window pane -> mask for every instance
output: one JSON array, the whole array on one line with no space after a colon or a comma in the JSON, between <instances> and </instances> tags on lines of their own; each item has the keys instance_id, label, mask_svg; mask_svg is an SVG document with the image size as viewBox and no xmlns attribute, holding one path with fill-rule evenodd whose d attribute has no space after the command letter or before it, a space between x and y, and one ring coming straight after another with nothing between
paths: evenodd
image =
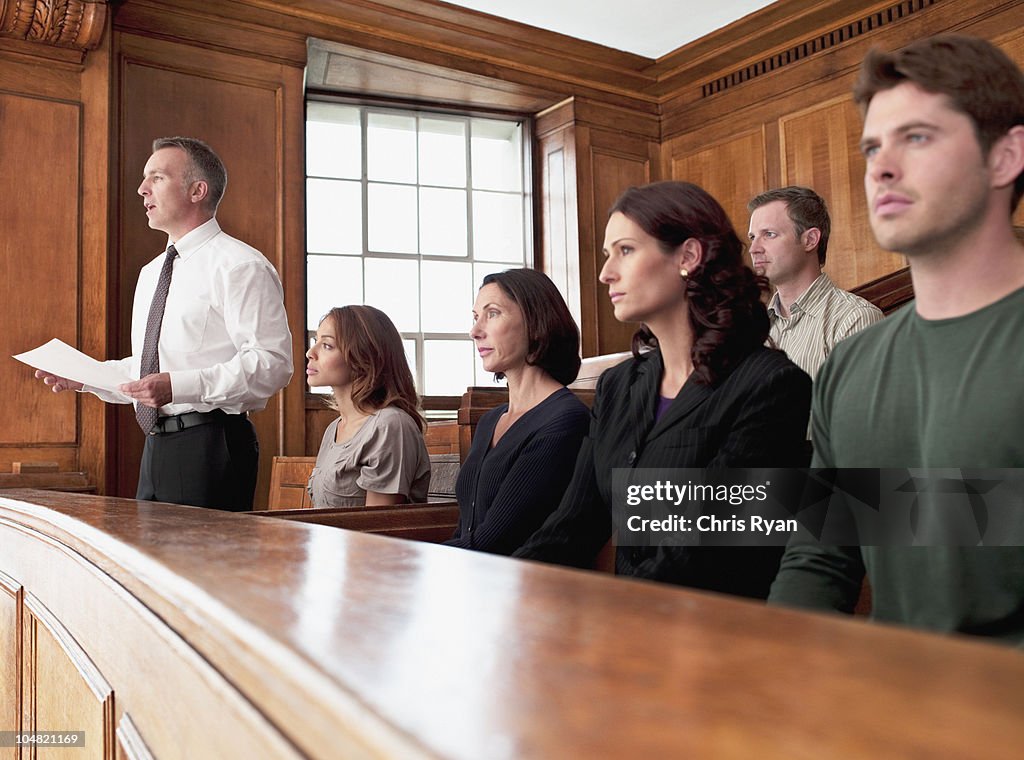
<instances>
[{"instance_id":1,"label":"window pane","mask_svg":"<svg viewBox=\"0 0 1024 760\"><path fill-rule=\"evenodd\" d=\"M411 116L371 113L368 115L367 138L367 171L369 180L415 183L417 166L416 155L416 118Z\"/></svg>"},{"instance_id":2,"label":"window pane","mask_svg":"<svg viewBox=\"0 0 1024 760\"><path fill-rule=\"evenodd\" d=\"M422 323L424 332L436 332L469 333L473 301L472 276L471 265L467 263L423 261L421 290L422 296Z\"/></svg>"},{"instance_id":3,"label":"window pane","mask_svg":"<svg viewBox=\"0 0 1024 760\"><path fill-rule=\"evenodd\" d=\"M473 242L474 258L483 260L522 263L524 259L523 220L523 196L489 192L473 192Z\"/></svg>"},{"instance_id":4,"label":"window pane","mask_svg":"<svg viewBox=\"0 0 1024 760\"><path fill-rule=\"evenodd\" d=\"M365 263L365 303L375 306L387 314L400 332L420 332L419 313L420 309L418 287L418 264L417 260L366 258Z\"/></svg>"},{"instance_id":5,"label":"window pane","mask_svg":"<svg viewBox=\"0 0 1024 760\"><path fill-rule=\"evenodd\" d=\"M442 395L461 396L468 386L469 380L473 376L472 343L468 340L424 340L424 359L425 395Z\"/></svg>"},{"instance_id":6,"label":"window pane","mask_svg":"<svg viewBox=\"0 0 1024 760\"><path fill-rule=\"evenodd\" d=\"M466 187L466 144L465 140L466 124L462 121L431 119L421 117L419 125L419 184L455 187Z\"/></svg>"},{"instance_id":7,"label":"window pane","mask_svg":"<svg viewBox=\"0 0 1024 760\"><path fill-rule=\"evenodd\" d=\"M308 255L307 260L307 329L315 331L321 318L333 307L351 304L359 304L363 302L362 270L362 258L354 256Z\"/></svg>"},{"instance_id":8,"label":"window pane","mask_svg":"<svg viewBox=\"0 0 1024 760\"><path fill-rule=\"evenodd\" d=\"M522 175L521 128L519 123L478 119L473 119L471 123L472 145L472 171L473 187L481 189L520 191L522 187Z\"/></svg>"},{"instance_id":9,"label":"window pane","mask_svg":"<svg viewBox=\"0 0 1024 760\"><path fill-rule=\"evenodd\" d=\"M443 255L463 257L467 256L467 214L466 191L429 188L420 188L420 253L426 255Z\"/></svg>"},{"instance_id":10,"label":"window pane","mask_svg":"<svg viewBox=\"0 0 1024 760\"><path fill-rule=\"evenodd\" d=\"M474 385L484 387L499 387L504 388L508 386L504 380L500 381L495 379L494 373L486 371L483 367L481 357L474 350Z\"/></svg>"},{"instance_id":11,"label":"window pane","mask_svg":"<svg viewBox=\"0 0 1024 760\"><path fill-rule=\"evenodd\" d=\"M417 189L413 186L381 185L371 183L368 187L368 247L370 251L379 252L408 253L416 254L417 250Z\"/></svg>"},{"instance_id":12,"label":"window pane","mask_svg":"<svg viewBox=\"0 0 1024 760\"><path fill-rule=\"evenodd\" d=\"M416 347L416 341L412 339L402 339L405 356L415 383L418 393L422 393L420 389L421 384L418 377L417 370Z\"/></svg>"},{"instance_id":13,"label":"window pane","mask_svg":"<svg viewBox=\"0 0 1024 760\"><path fill-rule=\"evenodd\" d=\"M361 148L360 109L356 107L312 102L307 107L307 174L314 176L360 179L362 175Z\"/></svg>"},{"instance_id":14,"label":"window pane","mask_svg":"<svg viewBox=\"0 0 1024 760\"><path fill-rule=\"evenodd\" d=\"M362 239L362 211L361 186L359 182L315 179L307 179L307 248L308 252L361 254L363 250Z\"/></svg>"},{"instance_id":15,"label":"window pane","mask_svg":"<svg viewBox=\"0 0 1024 760\"><path fill-rule=\"evenodd\" d=\"M516 267L507 264L485 263L480 263L473 266L473 295L474 299L483 282L484 277L489 274L505 271L507 269Z\"/></svg>"},{"instance_id":16,"label":"window pane","mask_svg":"<svg viewBox=\"0 0 1024 760\"><path fill-rule=\"evenodd\" d=\"M310 332L329 308L354 303L372 304L387 313L401 333L408 361L421 394L460 396L469 385L503 386L482 368L469 334L473 301L484 275L524 265L533 241L524 194L524 129L520 123L461 115L309 101L306 110L307 236L307 321Z\"/></svg>"}]
</instances>

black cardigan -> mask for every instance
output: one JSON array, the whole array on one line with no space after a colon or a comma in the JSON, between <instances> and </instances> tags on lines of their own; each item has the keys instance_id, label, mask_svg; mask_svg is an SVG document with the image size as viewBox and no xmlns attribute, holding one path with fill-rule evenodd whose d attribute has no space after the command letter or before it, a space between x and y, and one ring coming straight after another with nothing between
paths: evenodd
<instances>
[{"instance_id":1,"label":"black cardigan","mask_svg":"<svg viewBox=\"0 0 1024 760\"><path fill-rule=\"evenodd\" d=\"M589 433L582 445L571 484L557 510L514 556L588 568L612 533L611 496L612 468L807 467L806 437L812 380L780 351L758 347L715 386L699 385L692 374L660 420L654 422L663 367L660 351L653 351L603 372L599 380ZM616 554L616 573L765 599L782 554L782 547L665 547L651 548L619 547Z\"/></svg>"},{"instance_id":2,"label":"black cardigan","mask_svg":"<svg viewBox=\"0 0 1024 760\"><path fill-rule=\"evenodd\" d=\"M573 474L573 466L589 424L589 410L569 389L562 388L522 415L506 432L492 450L491 444L496 424L509 405L504 404L490 411L482 417L476 429L469 454L460 469L456 485L456 494L460 507L459 525L454 536L446 544L493 553L508 555L521 546L541 525L558 504Z\"/></svg>"}]
</instances>

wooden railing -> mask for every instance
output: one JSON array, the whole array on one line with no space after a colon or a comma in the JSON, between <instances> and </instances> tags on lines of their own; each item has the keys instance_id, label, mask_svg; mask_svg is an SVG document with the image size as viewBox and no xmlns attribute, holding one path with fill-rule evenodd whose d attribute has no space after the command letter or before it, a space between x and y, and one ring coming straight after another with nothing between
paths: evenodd
<instances>
[{"instance_id":1,"label":"wooden railing","mask_svg":"<svg viewBox=\"0 0 1024 760\"><path fill-rule=\"evenodd\" d=\"M90 757L223 758L422 758L685 757L976 757L1017 759L1024 744L1024 658L1013 649L963 637L933 635L836 616L778 609L716 595L285 520L106 497L27 490L0 492L0 729L82 730Z\"/></svg>"}]
</instances>

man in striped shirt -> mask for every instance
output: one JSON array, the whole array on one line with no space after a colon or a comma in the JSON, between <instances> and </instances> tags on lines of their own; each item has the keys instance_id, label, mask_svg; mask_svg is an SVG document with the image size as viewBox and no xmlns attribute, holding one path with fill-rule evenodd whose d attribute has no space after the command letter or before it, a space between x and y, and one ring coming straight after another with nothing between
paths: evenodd
<instances>
[{"instance_id":1,"label":"man in striped shirt","mask_svg":"<svg viewBox=\"0 0 1024 760\"><path fill-rule=\"evenodd\" d=\"M830 218L824 200L811 189L792 186L764 192L750 201L749 248L755 271L768 277L775 291L767 309L771 323L770 338L799 366L814 378L834 345L845 338L882 319L883 313L870 302L837 287L823 270L830 231Z\"/></svg>"}]
</instances>

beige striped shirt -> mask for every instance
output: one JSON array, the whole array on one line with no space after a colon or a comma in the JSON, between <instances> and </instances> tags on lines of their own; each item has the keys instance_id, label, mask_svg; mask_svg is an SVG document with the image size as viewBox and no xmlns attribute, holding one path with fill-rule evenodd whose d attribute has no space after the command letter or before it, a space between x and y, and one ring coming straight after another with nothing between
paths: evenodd
<instances>
[{"instance_id":1,"label":"beige striped shirt","mask_svg":"<svg viewBox=\"0 0 1024 760\"><path fill-rule=\"evenodd\" d=\"M838 288L823 272L794 303L790 308L790 317L781 316L780 297L777 290L769 303L770 336L792 361L814 378L835 344L883 318L882 312L867 300Z\"/></svg>"}]
</instances>

